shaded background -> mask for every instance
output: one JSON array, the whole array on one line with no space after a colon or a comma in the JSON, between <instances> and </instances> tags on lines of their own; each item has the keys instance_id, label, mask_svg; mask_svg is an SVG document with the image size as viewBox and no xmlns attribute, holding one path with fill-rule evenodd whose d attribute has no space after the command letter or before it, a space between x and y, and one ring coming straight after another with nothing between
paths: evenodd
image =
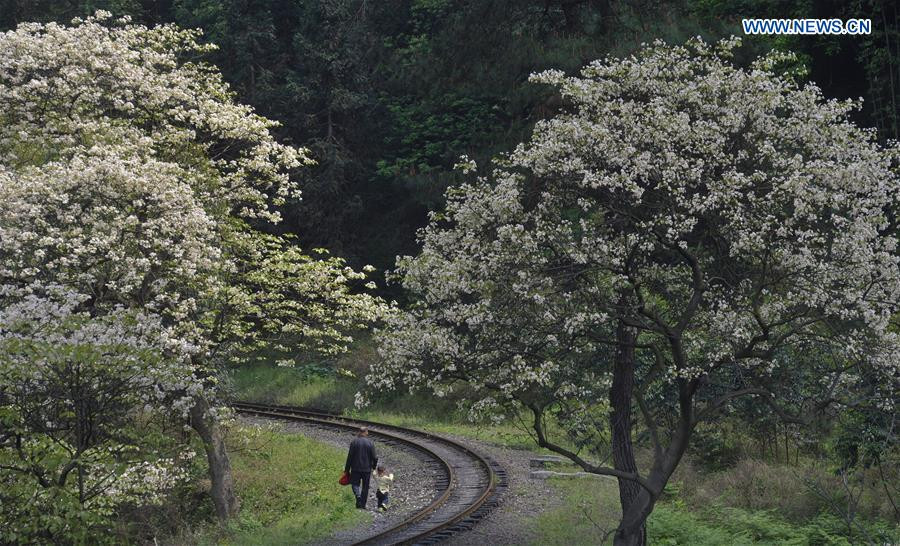
<instances>
[{"instance_id":1,"label":"shaded background","mask_svg":"<svg viewBox=\"0 0 900 546\"><path fill-rule=\"evenodd\" d=\"M857 116L860 124L878 129L880 139L897 138L900 85L900 24L896 3L889 0L818 1L766 0L83 0L0 0L0 30L10 29L25 21L66 21L104 9L149 25L173 22L183 27L202 28L206 38L221 48L207 59L219 67L241 101L253 105L259 113L284 124L277 132L282 140L311 148L318 165L297 174L303 181L304 198L285 207L285 222L277 229L297 234L305 248L326 247L357 266L369 263L386 270L392 267L396 255L416 252L415 231L427 222L427 212L441 207L444 188L459 180L451 167L462 153L481 162L523 140L536 120L553 113L560 102L544 88L526 82L530 72L552 67L574 72L585 63L609 54L622 55L657 37L677 44L696 34L710 40L733 34L741 36L741 17L870 18L873 32L867 36L787 36L745 37L739 63L775 47L797 51L812 80L831 98L864 97L865 107Z\"/></svg>"}]
</instances>

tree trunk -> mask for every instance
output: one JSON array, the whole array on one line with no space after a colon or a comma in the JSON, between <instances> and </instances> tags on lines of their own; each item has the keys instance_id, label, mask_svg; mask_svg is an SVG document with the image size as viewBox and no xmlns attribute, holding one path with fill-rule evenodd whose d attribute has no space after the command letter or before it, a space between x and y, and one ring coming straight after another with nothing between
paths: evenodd
<instances>
[{"instance_id":1,"label":"tree trunk","mask_svg":"<svg viewBox=\"0 0 900 546\"><path fill-rule=\"evenodd\" d=\"M617 349L612 384L610 388L610 401L612 409L610 416L610 424L612 436L612 452L615 469L637 474L637 470L632 441L632 403L634 383L634 361L636 334L635 330L620 322L617 328ZM618 484L623 516L614 538L614 545L646 545L645 519L651 505L649 496L636 481L619 478ZM638 516L646 511L642 518Z\"/></svg>"},{"instance_id":2,"label":"tree trunk","mask_svg":"<svg viewBox=\"0 0 900 546\"><path fill-rule=\"evenodd\" d=\"M237 514L239 507L239 503L234 491L233 479L229 459L225 448L224 435L219 423L208 415L209 407L208 401L202 397L198 397L190 412L190 424L202 439L207 457L211 482L211 495L218 518L223 521Z\"/></svg>"}]
</instances>

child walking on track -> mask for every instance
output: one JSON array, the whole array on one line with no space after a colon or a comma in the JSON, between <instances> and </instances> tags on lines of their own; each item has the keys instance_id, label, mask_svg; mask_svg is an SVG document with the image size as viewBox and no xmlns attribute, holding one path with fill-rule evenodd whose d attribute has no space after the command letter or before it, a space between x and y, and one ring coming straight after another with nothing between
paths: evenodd
<instances>
[{"instance_id":1,"label":"child walking on track","mask_svg":"<svg viewBox=\"0 0 900 546\"><path fill-rule=\"evenodd\" d=\"M377 487L376 492L376 496L378 503L378 509L382 511L387 511L388 496L394 477L393 473L388 472L384 465L378 465L374 478L375 477Z\"/></svg>"}]
</instances>

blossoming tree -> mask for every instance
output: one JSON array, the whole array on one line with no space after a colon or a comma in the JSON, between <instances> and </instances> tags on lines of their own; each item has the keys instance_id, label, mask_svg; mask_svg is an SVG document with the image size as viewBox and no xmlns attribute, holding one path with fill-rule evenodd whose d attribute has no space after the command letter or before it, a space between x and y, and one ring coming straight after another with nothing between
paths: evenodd
<instances>
[{"instance_id":1,"label":"blossoming tree","mask_svg":"<svg viewBox=\"0 0 900 546\"><path fill-rule=\"evenodd\" d=\"M0 479L4 486L0 498L1 540L6 543L104 541L92 532L104 526L121 505L150 505L162 500L171 488L186 477L185 464L194 456L191 449L145 427L137 434L134 425L136 416L146 425L155 414L171 414L170 406L191 404L187 387L194 381L189 357L196 350L170 337L156 316L120 307L95 318L87 310L77 311L86 298L59 285L16 291L4 286L0 323Z\"/></svg>"},{"instance_id":2,"label":"blossoming tree","mask_svg":"<svg viewBox=\"0 0 900 546\"><path fill-rule=\"evenodd\" d=\"M852 392L859 369L881 376L880 402L887 408L897 400L900 351L888 324L900 301L896 213L900 188L897 146L879 147L873 134L847 120L854 103L824 100L815 85L800 85L776 69L786 56L771 53L744 70L729 61L738 40L711 45L695 39L682 48L655 43L629 58L594 61L574 78L553 70L534 75L533 81L553 85L570 106L551 119L538 123L530 140L497 161L494 171L448 192L448 205L421 234L422 253L399 260L398 276L417 301L408 312L394 315L379 336L384 363L366 378L371 389L430 388L440 395L464 382L478 395L470 408L474 415L525 409L536 443L569 458L589 472L617 477L623 514L614 536L616 545L646 542L645 521L685 451L698 422L710 418L740 396L752 396L789 419L798 419L822 403ZM638 469L633 452L633 412L640 414L654 455L649 468ZM611 464L599 463L581 452L609 440ZM822 396L805 399L790 387L802 379ZM478 170L476 165L464 160L463 171Z\"/></svg>"},{"instance_id":3,"label":"blossoming tree","mask_svg":"<svg viewBox=\"0 0 900 546\"><path fill-rule=\"evenodd\" d=\"M165 26L148 29L101 13L71 26L26 24L0 36L0 423L0 471L28 477L35 488L79 488L78 501L87 509L90 500L129 495L126 484L148 466L123 457L115 431L137 407L188 421L205 442L217 514L225 518L237 510L220 424L215 378L221 365L276 339L287 362L298 346L333 352L346 348L348 330L368 323L380 314L381 301L354 288L367 274L353 271L337 258L311 259L283 238L262 233L253 227L280 220L276 207L298 192L289 172L310 162L305 150L277 144L269 132L275 124L236 102L216 71L194 59L209 48L195 42L198 33ZM91 422L85 408L103 408L111 414ZM61 397L55 405L44 404L48 391ZM89 421L97 426L89 436L81 429Z\"/></svg>"}]
</instances>

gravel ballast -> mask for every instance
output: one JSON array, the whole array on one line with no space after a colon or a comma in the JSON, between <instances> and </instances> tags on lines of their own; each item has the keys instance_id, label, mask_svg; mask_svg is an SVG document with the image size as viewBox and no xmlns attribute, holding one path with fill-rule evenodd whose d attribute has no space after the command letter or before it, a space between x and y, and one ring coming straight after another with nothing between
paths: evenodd
<instances>
[{"instance_id":1,"label":"gravel ballast","mask_svg":"<svg viewBox=\"0 0 900 546\"><path fill-rule=\"evenodd\" d=\"M536 456L533 452L506 448L456 435L443 435L448 438L461 442L492 458L505 468L507 472L508 486L499 504L490 515L468 532L453 536L443 543L454 546L467 546L475 544L487 546L518 546L532 544L541 544L541 538L534 529L534 518L546 511L558 507L561 503L558 492L545 480L530 479L531 459Z\"/></svg>"}]
</instances>

